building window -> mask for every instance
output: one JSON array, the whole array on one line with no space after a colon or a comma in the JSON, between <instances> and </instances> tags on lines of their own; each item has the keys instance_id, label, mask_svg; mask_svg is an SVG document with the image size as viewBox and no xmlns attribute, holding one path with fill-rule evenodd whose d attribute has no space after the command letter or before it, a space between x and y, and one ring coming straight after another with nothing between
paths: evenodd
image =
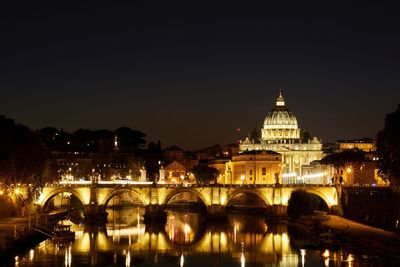
<instances>
[{"instance_id":1,"label":"building window","mask_svg":"<svg viewBox=\"0 0 400 267\"><path fill-rule=\"evenodd\" d=\"M252 175L253 173L253 171L251 169L249 172L249 175Z\"/></svg>"},{"instance_id":2,"label":"building window","mask_svg":"<svg viewBox=\"0 0 400 267\"><path fill-rule=\"evenodd\" d=\"M262 175L266 175L266 168L264 166L262 169Z\"/></svg>"}]
</instances>

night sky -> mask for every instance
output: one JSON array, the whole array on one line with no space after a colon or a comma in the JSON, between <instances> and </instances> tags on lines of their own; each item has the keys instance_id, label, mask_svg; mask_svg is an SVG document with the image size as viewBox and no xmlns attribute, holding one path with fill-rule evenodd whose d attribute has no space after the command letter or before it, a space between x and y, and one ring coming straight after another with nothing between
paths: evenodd
<instances>
[{"instance_id":1,"label":"night sky","mask_svg":"<svg viewBox=\"0 0 400 267\"><path fill-rule=\"evenodd\" d=\"M400 101L400 19L398 9L386 8L375 3L341 6L335 5L291 6L286 3L282 6L205 5L174 5L143 1L138 4L116 4L115 0L102 5L97 1L87 4L75 4L59 1L44 5L32 1L28 5L1 6L0 11L0 113L34 129L52 126L72 132L78 128L101 129L113 129L124 126L140 130L148 135L147 141L161 140L163 147L174 143L185 149L197 149L218 143L225 144L234 142L236 128L241 128L242 138L254 127L261 128L266 113L274 107L279 88L283 90L287 106L296 114L301 128L305 129L325 142L348 138L374 137L382 127L385 115L395 110Z\"/></svg>"}]
</instances>

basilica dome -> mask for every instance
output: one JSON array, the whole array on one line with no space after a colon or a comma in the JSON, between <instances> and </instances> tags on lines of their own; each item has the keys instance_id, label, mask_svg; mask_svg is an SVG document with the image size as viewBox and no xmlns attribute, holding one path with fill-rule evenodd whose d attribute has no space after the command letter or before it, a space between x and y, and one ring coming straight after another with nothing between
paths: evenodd
<instances>
[{"instance_id":1,"label":"basilica dome","mask_svg":"<svg viewBox=\"0 0 400 267\"><path fill-rule=\"evenodd\" d=\"M293 112L288 109L285 105L285 102L281 92L280 92L276 102L276 106L269 112L265 118L263 127L262 132L262 138L265 140L275 140L296 139L300 139L300 128L299 130L297 119Z\"/></svg>"}]
</instances>

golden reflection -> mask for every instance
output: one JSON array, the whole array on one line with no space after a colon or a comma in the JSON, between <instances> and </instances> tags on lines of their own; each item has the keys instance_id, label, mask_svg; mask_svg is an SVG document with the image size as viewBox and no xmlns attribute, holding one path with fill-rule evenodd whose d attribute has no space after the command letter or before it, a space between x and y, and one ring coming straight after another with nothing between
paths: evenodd
<instances>
[{"instance_id":1,"label":"golden reflection","mask_svg":"<svg viewBox=\"0 0 400 267\"><path fill-rule=\"evenodd\" d=\"M29 253L29 260L32 262L34 258L34 251L32 248Z\"/></svg>"},{"instance_id":2,"label":"golden reflection","mask_svg":"<svg viewBox=\"0 0 400 267\"><path fill-rule=\"evenodd\" d=\"M199 232L200 225L199 220L199 215L192 213L183 214L178 212L169 212L169 216L167 218L167 222L165 226L165 230L168 236L170 241L177 244L189 244L193 242L196 237L196 232Z\"/></svg>"},{"instance_id":3,"label":"golden reflection","mask_svg":"<svg viewBox=\"0 0 400 267\"><path fill-rule=\"evenodd\" d=\"M67 267L71 267L72 260L71 245L69 245L65 250L65 266Z\"/></svg>"},{"instance_id":4,"label":"golden reflection","mask_svg":"<svg viewBox=\"0 0 400 267\"><path fill-rule=\"evenodd\" d=\"M301 254L301 263L303 267L304 267L305 263L306 250L304 249L302 249L300 250Z\"/></svg>"},{"instance_id":5,"label":"golden reflection","mask_svg":"<svg viewBox=\"0 0 400 267\"><path fill-rule=\"evenodd\" d=\"M181 254L180 261L180 267L183 267L184 265L184 258L183 254Z\"/></svg>"},{"instance_id":6,"label":"golden reflection","mask_svg":"<svg viewBox=\"0 0 400 267\"><path fill-rule=\"evenodd\" d=\"M128 267L131 265L131 255L129 249L126 254L125 266Z\"/></svg>"},{"instance_id":7,"label":"golden reflection","mask_svg":"<svg viewBox=\"0 0 400 267\"><path fill-rule=\"evenodd\" d=\"M245 259L244 252L242 252L241 255L241 267L245 267Z\"/></svg>"},{"instance_id":8,"label":"golden reflection","mask_svg":"<svg viewBox=\"0 0 400 267\"><path fill-rule=\"evenodd\" d=\"M72 266L78 262L75 255L87 255L89 263L102 265L105 258L109 260L108 264L131 266L135 264L137 257L147 257L156 265L163 264L165 256L172 256L177 259L176 263L184 267L186 258L186 266L188 255L202 254L207 256L222 254L228 254L232 256L237 265L248 266L258 265L263 266L267 265L282 266L306 266L306 253L308 260L315 256L320 257L320 264L329 266L330 260L341 255L327 250L318 251L314 253L301 249L299 253L291 247L288 233L285 225L266 224L263 217L233 214L228 216L228 223L221 225L214 224L206 226L205 222L201 220L201 215L188 212L169 212L165 226L157 226L145 225L141 220L139 213L114 212L115 221L105 226L73 225L73 229L77 232L75 242L71 243L68 247L48 241L41 243L36 249L25 256L25 260L16 258L14 262L16 266L25 264L29 259L33 262L44 255L56 255L66 267ZM343 253L343 262L349 262L349 267L353 265L354 255ZM110 257L103 257L106 253ZM119 220L118 216L124 219Z\"/></svg>"}]
</instances>

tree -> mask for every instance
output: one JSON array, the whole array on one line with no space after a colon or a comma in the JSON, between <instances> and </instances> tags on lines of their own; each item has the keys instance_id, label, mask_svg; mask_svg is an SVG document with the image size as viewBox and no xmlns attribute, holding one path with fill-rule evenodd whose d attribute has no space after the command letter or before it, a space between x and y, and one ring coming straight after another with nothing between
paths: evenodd
<instances>
[{"instance_id":1,"label":"tree","mask_svg":"<svg viewBox=\"0 0 400 267\"><path fill-rule=\"evenodd\" d=\"M37 198L43 186L42 175L47 157L47 152L41 141L40 134L31 130L27 127L19 124L15 124L14 121L3 116L0 116L0 174L1 180L7 187L10 196L14 201L18 214L25 204ZM22 190L24 188L27 190Z\"/></svg>"},{"instance_id":2,"label":"tree","mask_svg":"<svg viewBox=\"0 0 400 267\"><path fill-rule=\"evenodd\" d=\"M356 151L348 150L350 151L345 151L338 153L334 153L323 158L321 161L322 164L331 165L336 169L336 173L339 177L336 177L336 181L339 181L340 172L340 168L345 167L347 163L348 164L352 163L361 162L366 160L364 153L360 151Z\"/></svg>"},{"instance_id":3,"label":"tree","mask_svg":"<svg viewBox=\"0 0 400 267\"><path fill-rule=\"evenodd\" d=\"M71 145L74 150L74 151L87 152L93 152L94 150L94 146L93 135L92 131L91 131L87 129L77 129L71 136Z\"/></svg>"},{"instance_id":4,"label":"tree","mask_svg":"<svg viewBox=\"0 0 400 267\"><path fill-rule=\"evenodd\" d=\"M260 130L256 128L255 128L250 132L249 137L251 140L258 141L260 137Z\"/></svg>"},{"instance_id":5,"label":"tree","mask_svg":"<svg viewBox=\"0 0 400 267\"><path fill-rule=\"evenodd\" d=\"M146 134L136 130L133 130L127 127L122 127L115 130L114 133L118 138L119 145L121 150L121 152L134 152L139 149L141 145L146 144L146 139L145 141Z\"/></svg>"},{"instance_id":6,"label":"tree","mask_svg":"<svg viewBox=\"0 0 400 267\"><path fill-rule=\"evenodd\" d=\"M379 165L379 174L383 177L389 180L393 186L400 186L400 104L396 111L392 113L387 114L386 116L383 130L378 133L377 138L377 152L380 156Z\"/></svg>"},{"instance_id":7,"label":"tree","mask_svg":"<svg viewBox=\"0 0 400 267\"><path fill-rule=\"evenodd\" d=\"M47 157L47 152L45 147L41 144L41 140L39 134L22 125L15 124L13 120L0 116L0 176L5 183L33 183L42 175Z\"/></svg>"},{"instance_id":8,"label":"tree","mask_svg":"<svg viewBox=\"0 0 400 267\"><path fill-rule=\"evenodd\" d=\"M318 209L321 205L321 203L320 199L316 196L305 191L301 189L299 189L292 192L288 204L287 212L288 216L292 218L292 219L296 219L302 215L307 215L312 214L314 210Z\"/></svg>"},{"instance_id":9,"label":"tree","mask_svg":"<svg viewBox=\"0 0 400 267\"><path fill-rule=\"evenodd\" d=\"M306 130L301 130L300 133L300 138L303 143L305 143L309 142L312 138L311 134Z\"/></svg>"},{"instance_id":10,"label":"tree","mask_svg":"<svg viewBox=\"0 0 400 267\"><path fill-rule=\"evenodd\" d=\"M194 167L193 167L191 171L194 175L197 182L206 184L215 183L216 181L217 175L218 177L219 172L217 169L203 165L199 165Z\"/></svg>"}]
</instances>

